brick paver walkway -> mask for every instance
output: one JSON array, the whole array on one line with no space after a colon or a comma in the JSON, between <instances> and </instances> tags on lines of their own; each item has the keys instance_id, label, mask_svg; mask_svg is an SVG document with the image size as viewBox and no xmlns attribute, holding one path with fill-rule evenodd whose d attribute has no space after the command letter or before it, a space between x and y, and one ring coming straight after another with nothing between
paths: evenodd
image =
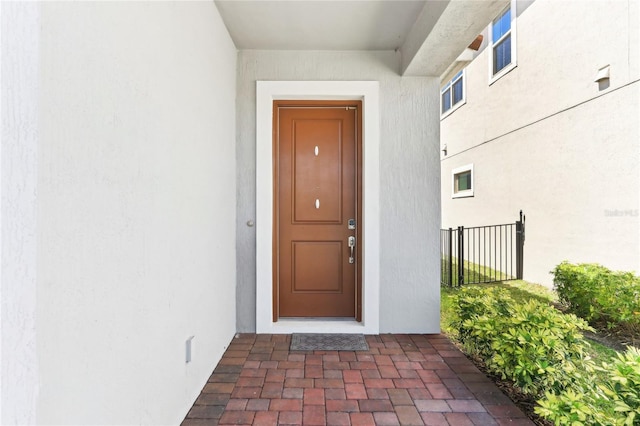
<instances>
[{"instance_id":1,"label":"brick paver walkway","mask_svg":"<svg viewBox=\"0 0 640 426\"><path fill-rule=\"evenodd\" d=\"M291 335L265 335L243 334L235 337L182 424L186 426L228 424L279 425L482 425L533 425L522 412L443 335L387 335L367 336L370 351L329 351L289 352Z\"/></svg>"}]
</instances>

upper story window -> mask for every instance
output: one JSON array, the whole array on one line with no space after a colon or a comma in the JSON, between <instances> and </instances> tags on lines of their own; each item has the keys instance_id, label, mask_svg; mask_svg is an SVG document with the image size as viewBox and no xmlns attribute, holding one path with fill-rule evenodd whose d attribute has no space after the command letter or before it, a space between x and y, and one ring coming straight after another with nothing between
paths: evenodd
<instances>
[{"instance_id":1,"label":"upper story window","mask_svg":"<svg viewBox=\"0 0 640 426\"><path fill-rule=\"evenodd\" d=\"M499 15L490 25L491 55L490 74L492 79L494 80L505 74L515 66L515 20L512 21L512 14L516 10L511 5Z\"/></svg>"},{"instance_id":2,"label":"upper story window","mask_svg":"<svg viewBox=\"0 0 640 426\"><path fill-rule=\"evenodd\" d=\"M461 70L441 89L441 114L444 116L452 112L465 102L464 77L464 70Z\"/></svg>"},{"instance_id":3,"label":"upper story window","mask_svg":"<svg viewBox=\"0 0 640 426\"><path fill-rule=\"evenodd\" d=\"M493 74L496 74L511 63L511 9L509 8L493 21L492 28L493 60Z\"/></svg>"}]
</instances>

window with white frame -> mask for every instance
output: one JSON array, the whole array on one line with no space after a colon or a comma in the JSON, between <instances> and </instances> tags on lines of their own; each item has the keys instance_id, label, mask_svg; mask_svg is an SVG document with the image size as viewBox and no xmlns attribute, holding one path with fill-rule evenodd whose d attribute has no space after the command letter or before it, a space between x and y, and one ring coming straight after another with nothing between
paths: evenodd
<instances>
[{"instance_id":1,"label":"window with white frame","mask_svg":"<svg viewBox=\"0 0 640 426\"><path fill-rule=\"evenodd\" d=\"M445 115L455 110L465 102L464 74L464 70L461 70L441 89L441 115Z\"/></svg>"},{"instance_id":2,"label":"window with white frame","mask_svg":"<svg viewBox=\"0 0 640 426\"><path fill-rule=\"evenodd\" d=\"M511 5L494 19L490 26L491 55L490 74L493 79L498 78L507 72L515 66L515 18L512 22L512 14L516 11Z\"/></svg>"},{"instance_id":3,"label":"window with white frame","mask_svg":"<svg viewBox=\"0 0 640 426\"><path fill-rule=\"evenodd\" d=\"M452 170L452 198L470 197L474 195L473 172L473 164L469 164Z\"/></svg>"}]
</instances>

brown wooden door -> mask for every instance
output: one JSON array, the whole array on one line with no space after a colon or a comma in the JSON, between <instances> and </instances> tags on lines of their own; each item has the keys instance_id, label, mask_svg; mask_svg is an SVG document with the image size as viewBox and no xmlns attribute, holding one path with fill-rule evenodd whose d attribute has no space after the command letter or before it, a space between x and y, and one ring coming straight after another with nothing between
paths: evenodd
<instances>
[{"instance_id":1,"label":"brown wooden door","mask_svg":"<svg viewBox=\"0 0 640 426\"><path fill-rule=\"evenodd\" d=\"M331 102L300 103L276 102L274 106L276 197L275 236L274 317L334 317L348 317L360 319L360 269L359 196L361 192L360 175L359 103ZM355 238L352 264L349 237ZM356 229L349 229L349 219L356 221Z\"/></svg>"}]
</instances>

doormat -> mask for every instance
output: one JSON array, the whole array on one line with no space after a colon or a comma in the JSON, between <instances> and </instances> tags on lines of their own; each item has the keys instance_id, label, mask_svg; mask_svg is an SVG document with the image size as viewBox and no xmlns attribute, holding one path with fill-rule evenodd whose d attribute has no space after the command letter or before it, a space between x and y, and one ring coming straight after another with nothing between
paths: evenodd
<instances>
[{"instance_id":1,"label":"doormat","mask_svg":"<svg viewBox=\"0 0 640 426\"><path fill-rule=\"evenodd\" d=\"M290 348L291 351L311 351L315 350L328 351L368 351L369 347L363 334L293 334L292 336Z\"/></svg>"}]
</instances>

